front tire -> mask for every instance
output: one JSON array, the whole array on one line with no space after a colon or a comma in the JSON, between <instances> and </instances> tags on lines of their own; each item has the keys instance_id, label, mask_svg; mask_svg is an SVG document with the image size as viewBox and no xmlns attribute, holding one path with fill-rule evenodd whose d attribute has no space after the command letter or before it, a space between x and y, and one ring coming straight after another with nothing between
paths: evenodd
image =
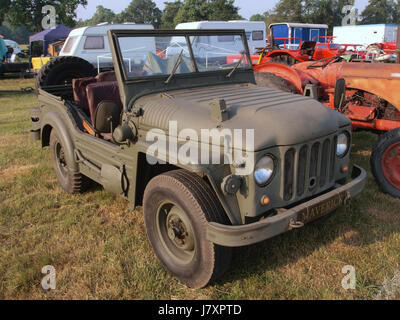
<instances>
[{"instance_id":1,"label":"front tire","mask_svg":"<svg viewBox=\"0 0 400 320\"><path fill-rule=\"evenodd\" d=\"M59 137L55 129L52 129L50 136L50 149L51 157L57 178L59 183L64 190L71 194L82 193L86 189L88 181L88 178L87 178L78 172L73 171L71 168L71 164L69 163L65 154L65 148L63 143Z\"/></svg>"},{"instance_id":2,"label":"front tire","mask_svg":"<svg viewBox=\"0 0 400 320\"><path fill-rule=\"evenodd\" d=\"M207 228L208 222L230 224L224 211L211 187L197 175L181 170L177 170L153 178L146 188L144 196L143 207L146 230L150 242L156 255L165 268L183 283L192 288L203 288L220 277L226 271L229 266L232 255L232 249L214 244L206 239Z\"/></svg>"},{"instance_id":3,"label":"front tire","mask_svg":"<svg viewBox=\"0 0 400 320\"><path fill-rule=\"evenodd\" d=\"M390 131L381 136L373 150L371 158L371 166L372 172L376 180L382 191L396 198L400 198L400 129L397 129Z\"/></svg>"}]
</instances>

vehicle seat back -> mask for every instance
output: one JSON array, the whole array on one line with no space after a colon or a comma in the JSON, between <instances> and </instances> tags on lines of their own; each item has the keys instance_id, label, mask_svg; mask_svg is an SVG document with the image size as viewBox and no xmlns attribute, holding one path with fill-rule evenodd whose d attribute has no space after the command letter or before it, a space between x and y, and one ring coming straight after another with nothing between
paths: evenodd
<instances>
[{"instance_id":1,"label":"vehicle seat back","mask_svg":"<svg viewBox=\"0 0 400 320\"><path fill-rule=\"evenodd\" d=\"M86 89L86 93L89 110L91 119L93 124L95 123L95 117L97 108L99 104L103 101L112 101L116 103L120 108L120 113L122 110L122 102L120 96L118 85L117 81L109 81L107 82L103 82L97 83L99 82L92 83L87 85Z\"/></svg>"},{"instance_id":2,"label":"vehicle seat back","mask_svg":"<svg viewBox=\"0 0 400 320\"><path fill-rule=\"evenodd\" d=\"M87 85L94 83L107 82L112 81L116 81L115 71L110 71L108 72L103 72L99 74L95 77L89 77L77 79L73 79L72 83L73 89L74 101L83 111L89 115L90 112L89 107L86 90Z\"/></svg>"},{"instance_id":3,"label":"vehicle seat back","mask_svg":"<svg viewBox=\"0 0 400 320\"><path fill-rule=\"evenodd\" d=\"M96 78L97 82L102 82L117 81L116 76L114 71L109 71L107 72L103 72L97 75Z\"/></svg>"},{"instance_id":4,"label":"vehicle seat back","mask_svg":"<svg viewBox=\"0 0 400 320\"><path fill-rule=\"evenodd\" d=\"M77 105L86 113L89 114L89 107L86 94L86 88L88 84L95 83L97 79L93 77L89 77L87 78L73 79L72 84L73 88L74 100Z\"/></svg>"}]
</instances>

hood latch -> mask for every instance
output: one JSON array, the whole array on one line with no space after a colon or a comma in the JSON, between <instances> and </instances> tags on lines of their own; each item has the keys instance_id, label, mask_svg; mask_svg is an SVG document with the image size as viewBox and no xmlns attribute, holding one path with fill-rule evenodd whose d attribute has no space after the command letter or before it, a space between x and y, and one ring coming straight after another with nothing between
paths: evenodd
<instances>
[{"instance_id":1,"label":"hood latch","mask_svg":"<svg viewBox=\"0 0 400 320\"><path fill-rule=\"evenodd\" d=\"M228 120L229 118L229 114L227 108L226 101L223 99L216 99L210 102L211 110L211 118L220 122L223 122Z\"/></svg>"}]
</instances>

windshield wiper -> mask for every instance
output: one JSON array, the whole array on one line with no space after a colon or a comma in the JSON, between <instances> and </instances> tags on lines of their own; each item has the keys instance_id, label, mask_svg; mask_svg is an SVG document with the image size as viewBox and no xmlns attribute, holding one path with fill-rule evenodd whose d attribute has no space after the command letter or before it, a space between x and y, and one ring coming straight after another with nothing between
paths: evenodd
<instances>
[{"instance_id":1,"label":"windshield wiper","mask_svg":"<svg viewBox=\"0 0 400 320\"><path fill-rule=\"evenodd\" d=\"M243 54L241 58L229 73L226 77L226 78L230 78L238 68L241 64L243 60L245 55Z\"/></svg>"},{"instance_id":2,"label":"windshield wiper","mask_svg":"<svg viewBox=\"0 0 400 320\"><path fill-rule=\"evenodd\" d=\"M166 85L168 85L172 79L176 72L182 61L184 50L182 49L181 53L180 53L178 58L168 78L165 82Z\"/></svg>"}]
</instances>

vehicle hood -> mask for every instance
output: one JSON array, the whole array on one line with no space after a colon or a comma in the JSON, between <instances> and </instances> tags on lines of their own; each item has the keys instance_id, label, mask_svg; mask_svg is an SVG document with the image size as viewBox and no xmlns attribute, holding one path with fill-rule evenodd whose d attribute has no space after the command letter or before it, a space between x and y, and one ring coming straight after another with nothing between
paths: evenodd
<instances>
[{"instance_id":1,"label":"vehicle hood","mask_svg":"<svg viewBox=\"0 0 400 320\"><path fill-rule=\"evenodd\" d=\"M350 120L339 113L324 106L316 100L306 97L249 84L238 84L236 85L225 85L170 91L165 93L148 95L137 100L135 104L136 108L142 108L143 114L140 123L140 127L156 128L168 132L170 121L177 121L178 133L184 129L194 129L200 138L202 129L217 129L221 130L228 129L242 129L245 141L245 129L254 129L255 141L255 152L274 146L288 146L307 142L337 132L339 128L350 124ZM212 115L212 105L223 99L226 103L228 116L226 121L220 121Z\"/></svg>"}]
</instances>

